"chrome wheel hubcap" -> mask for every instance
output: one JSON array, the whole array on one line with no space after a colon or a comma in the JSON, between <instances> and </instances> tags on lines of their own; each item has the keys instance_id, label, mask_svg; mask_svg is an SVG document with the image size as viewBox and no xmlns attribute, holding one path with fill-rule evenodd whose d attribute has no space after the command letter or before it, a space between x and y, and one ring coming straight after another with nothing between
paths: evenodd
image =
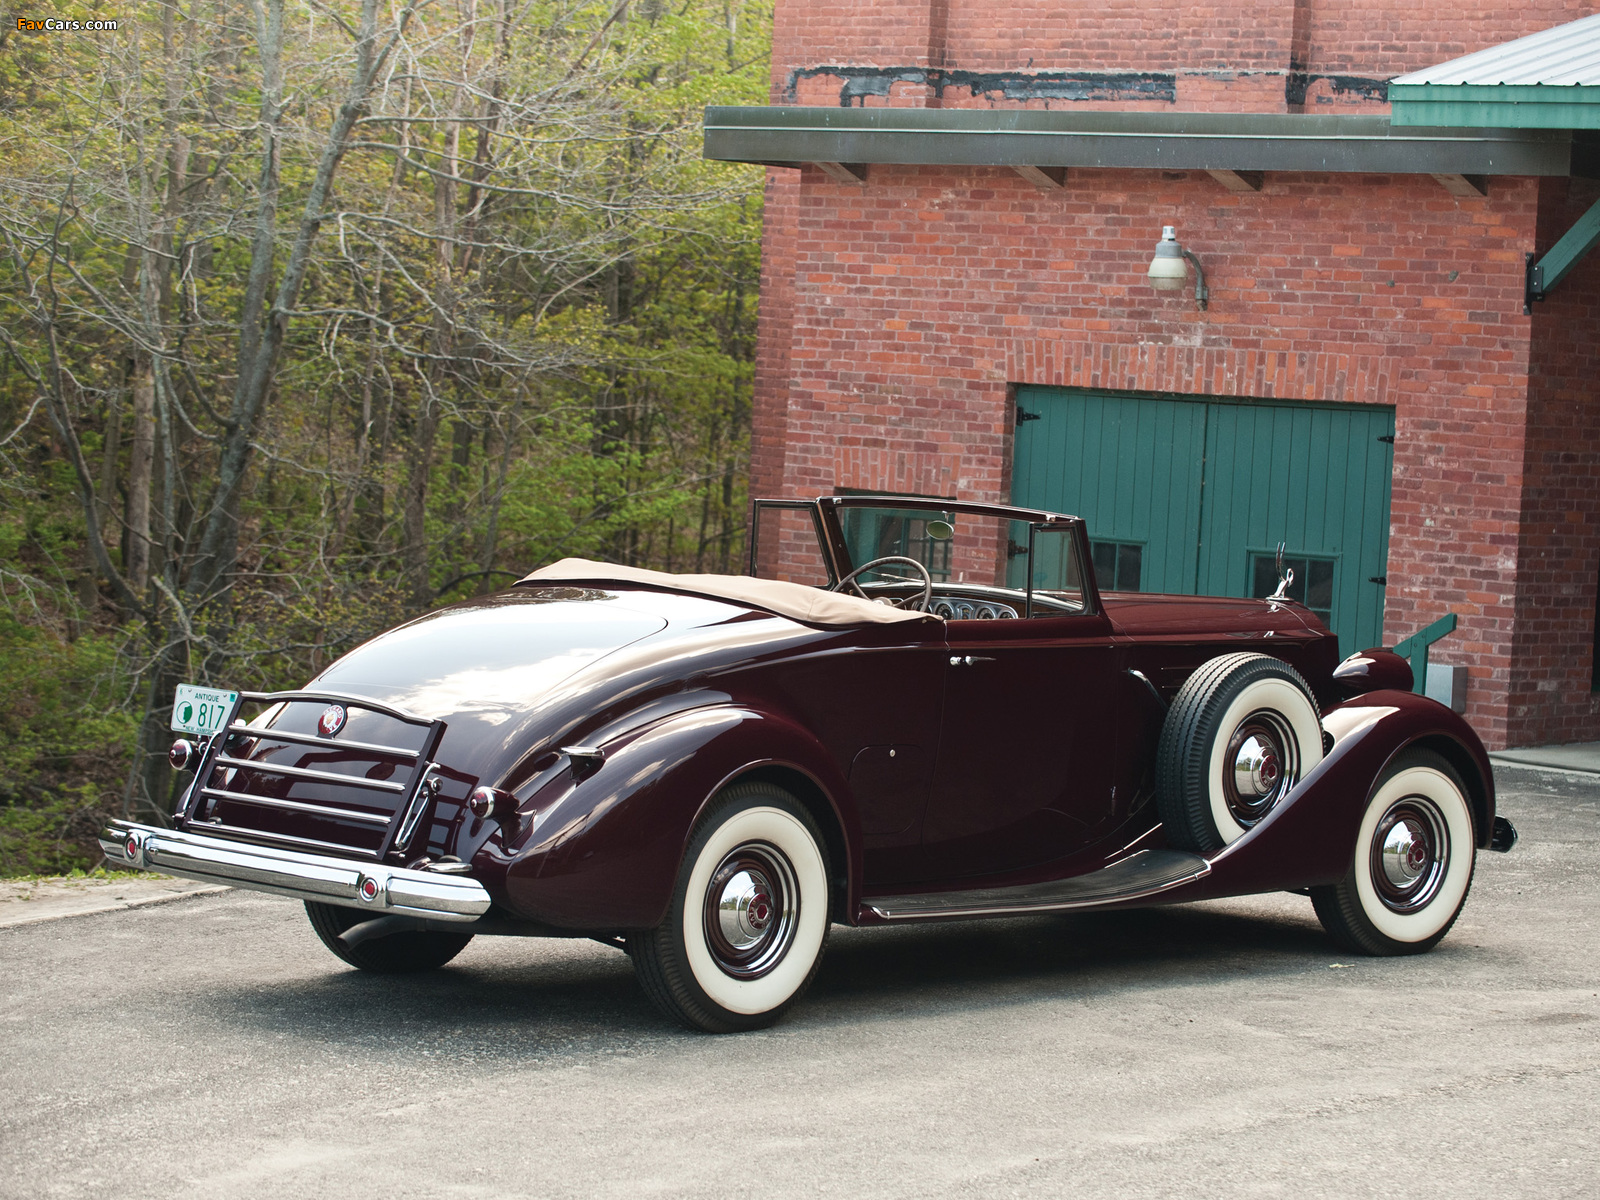
<instances>
[{"instance_id":1,"label":"chrome wheel hubcap","mask_svg":"<svg viewBox=\"0 0 1600 1200\"><path fill-rule=\"evenodd\" d=\"M794 938L799 914L799 898L794 871L784 853L767 843L747 843L727 855L712 876L704 898L704 924L707 946L721 971L736 978L753 979L770 972L785 956Z\"/></svg>"},{"instance_id":2,"label":"chrome wheel hubcap","mask_svg":"<svg viewBox=\"0 0 1600 1200\"><path fill-rule=\"evenodd\" d=\"M744 950L756 944L769 926L774 912L768 882L761 872L750 869L741 869L725 882L717 904L720 927L724 938L735 949Z\"/></svg>"},{"instance_id":3,"label":"chrome wheel hubcap","mask_svg":"<svg viewBox=\"0 0 1600 1200\"><path fill-rule=\"evenodd\" d=\"M1281 777L1281 766L1275 746L1261 736L1251 735L1241 744L1235 758L1234 771L1236 788L1241 795L1257 797L1268 795L1275 789Z\"/></svg>"},{"instance_id":4,"label":"chrome wheel hubcap","mask_svg":"<svg viewBox=\"0 0 1600 1200\"><path fill-rule=\"evenodd\" d=\"M1438 892L1448 867L1450 850L1448 828L1442 815L1433 802L1422 796L1409 796L1390 806L1378 823L1371 847L1371 874L1378 897L1388 909L1401 913L1416 911L1430 902Z\"/></svg>"},{"instance_id":5,"label":"chrome wheel hubcap","mask_svg":"<svg viewBox=\"0 0 1600 1200\"><path fill-rule=\"evenodd\" d=\"M1293 732L1277 713L1262 710L1247 717L1234 732L1229 741L1224 759L1222 787L1230 813L1241 827L1248 828L1260 821L1294 784L1298 776L1298 751Z\"/></svg>"}]
</instances>

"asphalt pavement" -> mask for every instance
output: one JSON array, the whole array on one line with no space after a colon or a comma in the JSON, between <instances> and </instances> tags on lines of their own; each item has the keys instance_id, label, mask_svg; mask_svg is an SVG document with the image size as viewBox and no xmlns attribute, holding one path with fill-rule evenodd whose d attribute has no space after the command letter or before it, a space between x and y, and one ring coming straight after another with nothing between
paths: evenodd
<instances>
[{"instance_id":1,"label":"asphalt pavement","mask_svg":"<svg viewBox=\"0 0 1600 1200\"><path fill-rule=\"evenodd\" d=\"M712 1038L667 1026L642 997L624 954L593 942L480 939L447 969L425 978L385 979L348 970L318 944L296 903L232 890L0 929L0 1197L192 1197L887 1197L1592 1196L1600 1171L1594 1116L1600 1107L1600 777L1500 766L1501 808L1523 834L1511 855L1483 854L1462 921L1433 954L1388 960L1349 957L1330 946L1303 897L1279 895L1121 914L1038 917L893 930L836 930L815 988L787 1021L764 1033Z\"/></svg>"}]
</instances>

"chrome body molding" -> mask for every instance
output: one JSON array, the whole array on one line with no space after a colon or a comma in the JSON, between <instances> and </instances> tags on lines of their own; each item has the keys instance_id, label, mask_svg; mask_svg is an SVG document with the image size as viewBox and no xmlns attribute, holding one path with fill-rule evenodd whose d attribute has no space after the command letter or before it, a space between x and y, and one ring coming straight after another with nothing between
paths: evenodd
<instances>
[{"instance_id":1,"label":"chrome body molding","mask_svg":"<svg viewBox=\"0 0 1600 1200\"><path fill-rule=\"evenodd\" d=\"M441 921L473 921L488 910L492 901L481 883L459 874L394 867L115 820L100 831L99 840L108 860L115 865L154 870L213 883L383 913L390 913Z\"/></svg>"}]
</instances>

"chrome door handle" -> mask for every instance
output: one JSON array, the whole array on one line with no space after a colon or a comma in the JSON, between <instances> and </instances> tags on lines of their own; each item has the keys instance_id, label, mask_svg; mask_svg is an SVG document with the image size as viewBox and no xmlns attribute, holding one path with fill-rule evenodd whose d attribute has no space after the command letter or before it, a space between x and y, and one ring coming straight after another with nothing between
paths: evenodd
<instances>
[{"instance_id":1,"label":"chrome door handle","mask_svg":"<svg viewBox=\"0 0 1600 1200\"><path fill-rule=\"evenodd\" d=\"M952 655L949 659L950 666L971 666L981 662L992 662L996 660L992 657L968 655L964 656Z\"/></svg>"}]
</instances>

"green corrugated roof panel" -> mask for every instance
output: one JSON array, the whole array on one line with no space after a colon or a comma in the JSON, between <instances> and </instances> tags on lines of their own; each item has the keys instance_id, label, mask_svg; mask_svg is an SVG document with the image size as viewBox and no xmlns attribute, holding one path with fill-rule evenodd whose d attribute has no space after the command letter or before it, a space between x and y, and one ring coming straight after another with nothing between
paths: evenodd
<instances>
[{"instance_id":1,"label":"green corrugated roof panel","mask_svg":"<svg viewBox=\"0 0 1600 1200\"><path fill-rule=\"evenodd\" d=\"M1393 125L1399 126L1600 129L1600 15L1594 15L1393 79L1389 86Z\"/></svg>"}]
</instances>

